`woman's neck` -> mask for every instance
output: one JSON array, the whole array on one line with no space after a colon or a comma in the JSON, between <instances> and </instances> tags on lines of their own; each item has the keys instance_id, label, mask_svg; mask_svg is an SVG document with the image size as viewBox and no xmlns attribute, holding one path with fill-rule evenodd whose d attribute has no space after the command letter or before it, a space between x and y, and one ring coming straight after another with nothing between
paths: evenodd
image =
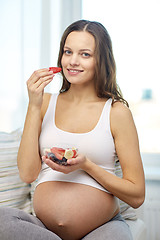
<instances>
[{"instance_id":1,"label":"woman's neck","mask_svg":"<svg viewBox=\"0 0 160 240\"><path fill-rule=\"evenodd\" d=\"M67 97L72 101L77 102L88 102L97 100L98 98L94 87L88 86L90 87L85 86L84 88L84 86L76 85L71 85L69 89L66 93Z\"/></svg>"}]
</instances>

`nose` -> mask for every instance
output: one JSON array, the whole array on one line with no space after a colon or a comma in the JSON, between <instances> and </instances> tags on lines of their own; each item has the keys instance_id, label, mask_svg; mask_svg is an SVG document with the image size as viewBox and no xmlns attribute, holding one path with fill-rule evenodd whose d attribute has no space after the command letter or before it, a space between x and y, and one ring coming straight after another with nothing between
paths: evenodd
<instances>
[{"instance_id":1,"label":"nose","mask_svg":"<svg viewBox=\"0 0 160 240\"><path fill-rule=\"evenodd\" d=\"M79 64L79 58L77 54L72 54L70 58L70 65L73 66L78 66Z\"/></svg>"}]
</instances>

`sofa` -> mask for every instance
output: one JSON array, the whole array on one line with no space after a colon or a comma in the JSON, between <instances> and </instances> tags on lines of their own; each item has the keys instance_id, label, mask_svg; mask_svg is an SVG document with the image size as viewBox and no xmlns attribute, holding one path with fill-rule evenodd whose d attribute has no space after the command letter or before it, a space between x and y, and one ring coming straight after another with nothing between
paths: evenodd
<instances>
[{"instance_id":1,"label":"sofa","mask_svg":"<svg viewBox=\"0 0 160 240\"><path fill-rule=\"evenodd\" d=\"M18 129L10 133L4 132L0 132L0 207L7 207L18 208L30 214L34 214L32 203L33 194L34 194L35 183L29 184L22 182L19 176L17 165L17 155L22 133L22 129ZM120 200L120 210L123 217L127 223L130 227L134 240L146 240L146 228L144 223L137 215L134 209L125 203ZM118 161L115 162L116 170L116 175L122 178L122 173L120 165ZM96 239L93 235L93 240ZM102 239L99 237L100 240Z\"/></svg>"}]
</instances>

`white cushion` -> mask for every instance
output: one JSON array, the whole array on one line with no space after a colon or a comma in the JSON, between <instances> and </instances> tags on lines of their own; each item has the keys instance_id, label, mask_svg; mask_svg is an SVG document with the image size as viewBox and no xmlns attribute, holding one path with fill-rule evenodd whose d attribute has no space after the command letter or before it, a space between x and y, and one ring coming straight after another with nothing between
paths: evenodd
<instances>
[{"instance_id":1,"label":"white cushion","mask_svg":"<svg viewBox=\"0 0 160 240\"><path fill-rule=\"evenodd\" d=\"M18 208L30 213L31 212L30 191L31 187L30 185L23 182L21 180L19 176L19 172L17 166L17 155L20 142L22 133L22 129L18 129L15 131L10 133L0 132L0 206L3 207L13 207Z\"/></svg>"}]
</instances>

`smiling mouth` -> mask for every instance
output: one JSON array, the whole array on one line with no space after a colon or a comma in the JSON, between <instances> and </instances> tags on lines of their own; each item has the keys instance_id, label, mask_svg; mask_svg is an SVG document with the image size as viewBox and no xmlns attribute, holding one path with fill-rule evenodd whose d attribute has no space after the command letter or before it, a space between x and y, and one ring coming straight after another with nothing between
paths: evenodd
<instances>
[{"instance_id":1,"label":"smiling mouth","mask_svg":"<svg viewBox=\"0 0 160 240\"><path fill-rule=\"evenodd\" d=\"M72 73L76 73L83 72L83 70L71 69L67 69L68 71Z\"/></svg>"}]
</instances>

